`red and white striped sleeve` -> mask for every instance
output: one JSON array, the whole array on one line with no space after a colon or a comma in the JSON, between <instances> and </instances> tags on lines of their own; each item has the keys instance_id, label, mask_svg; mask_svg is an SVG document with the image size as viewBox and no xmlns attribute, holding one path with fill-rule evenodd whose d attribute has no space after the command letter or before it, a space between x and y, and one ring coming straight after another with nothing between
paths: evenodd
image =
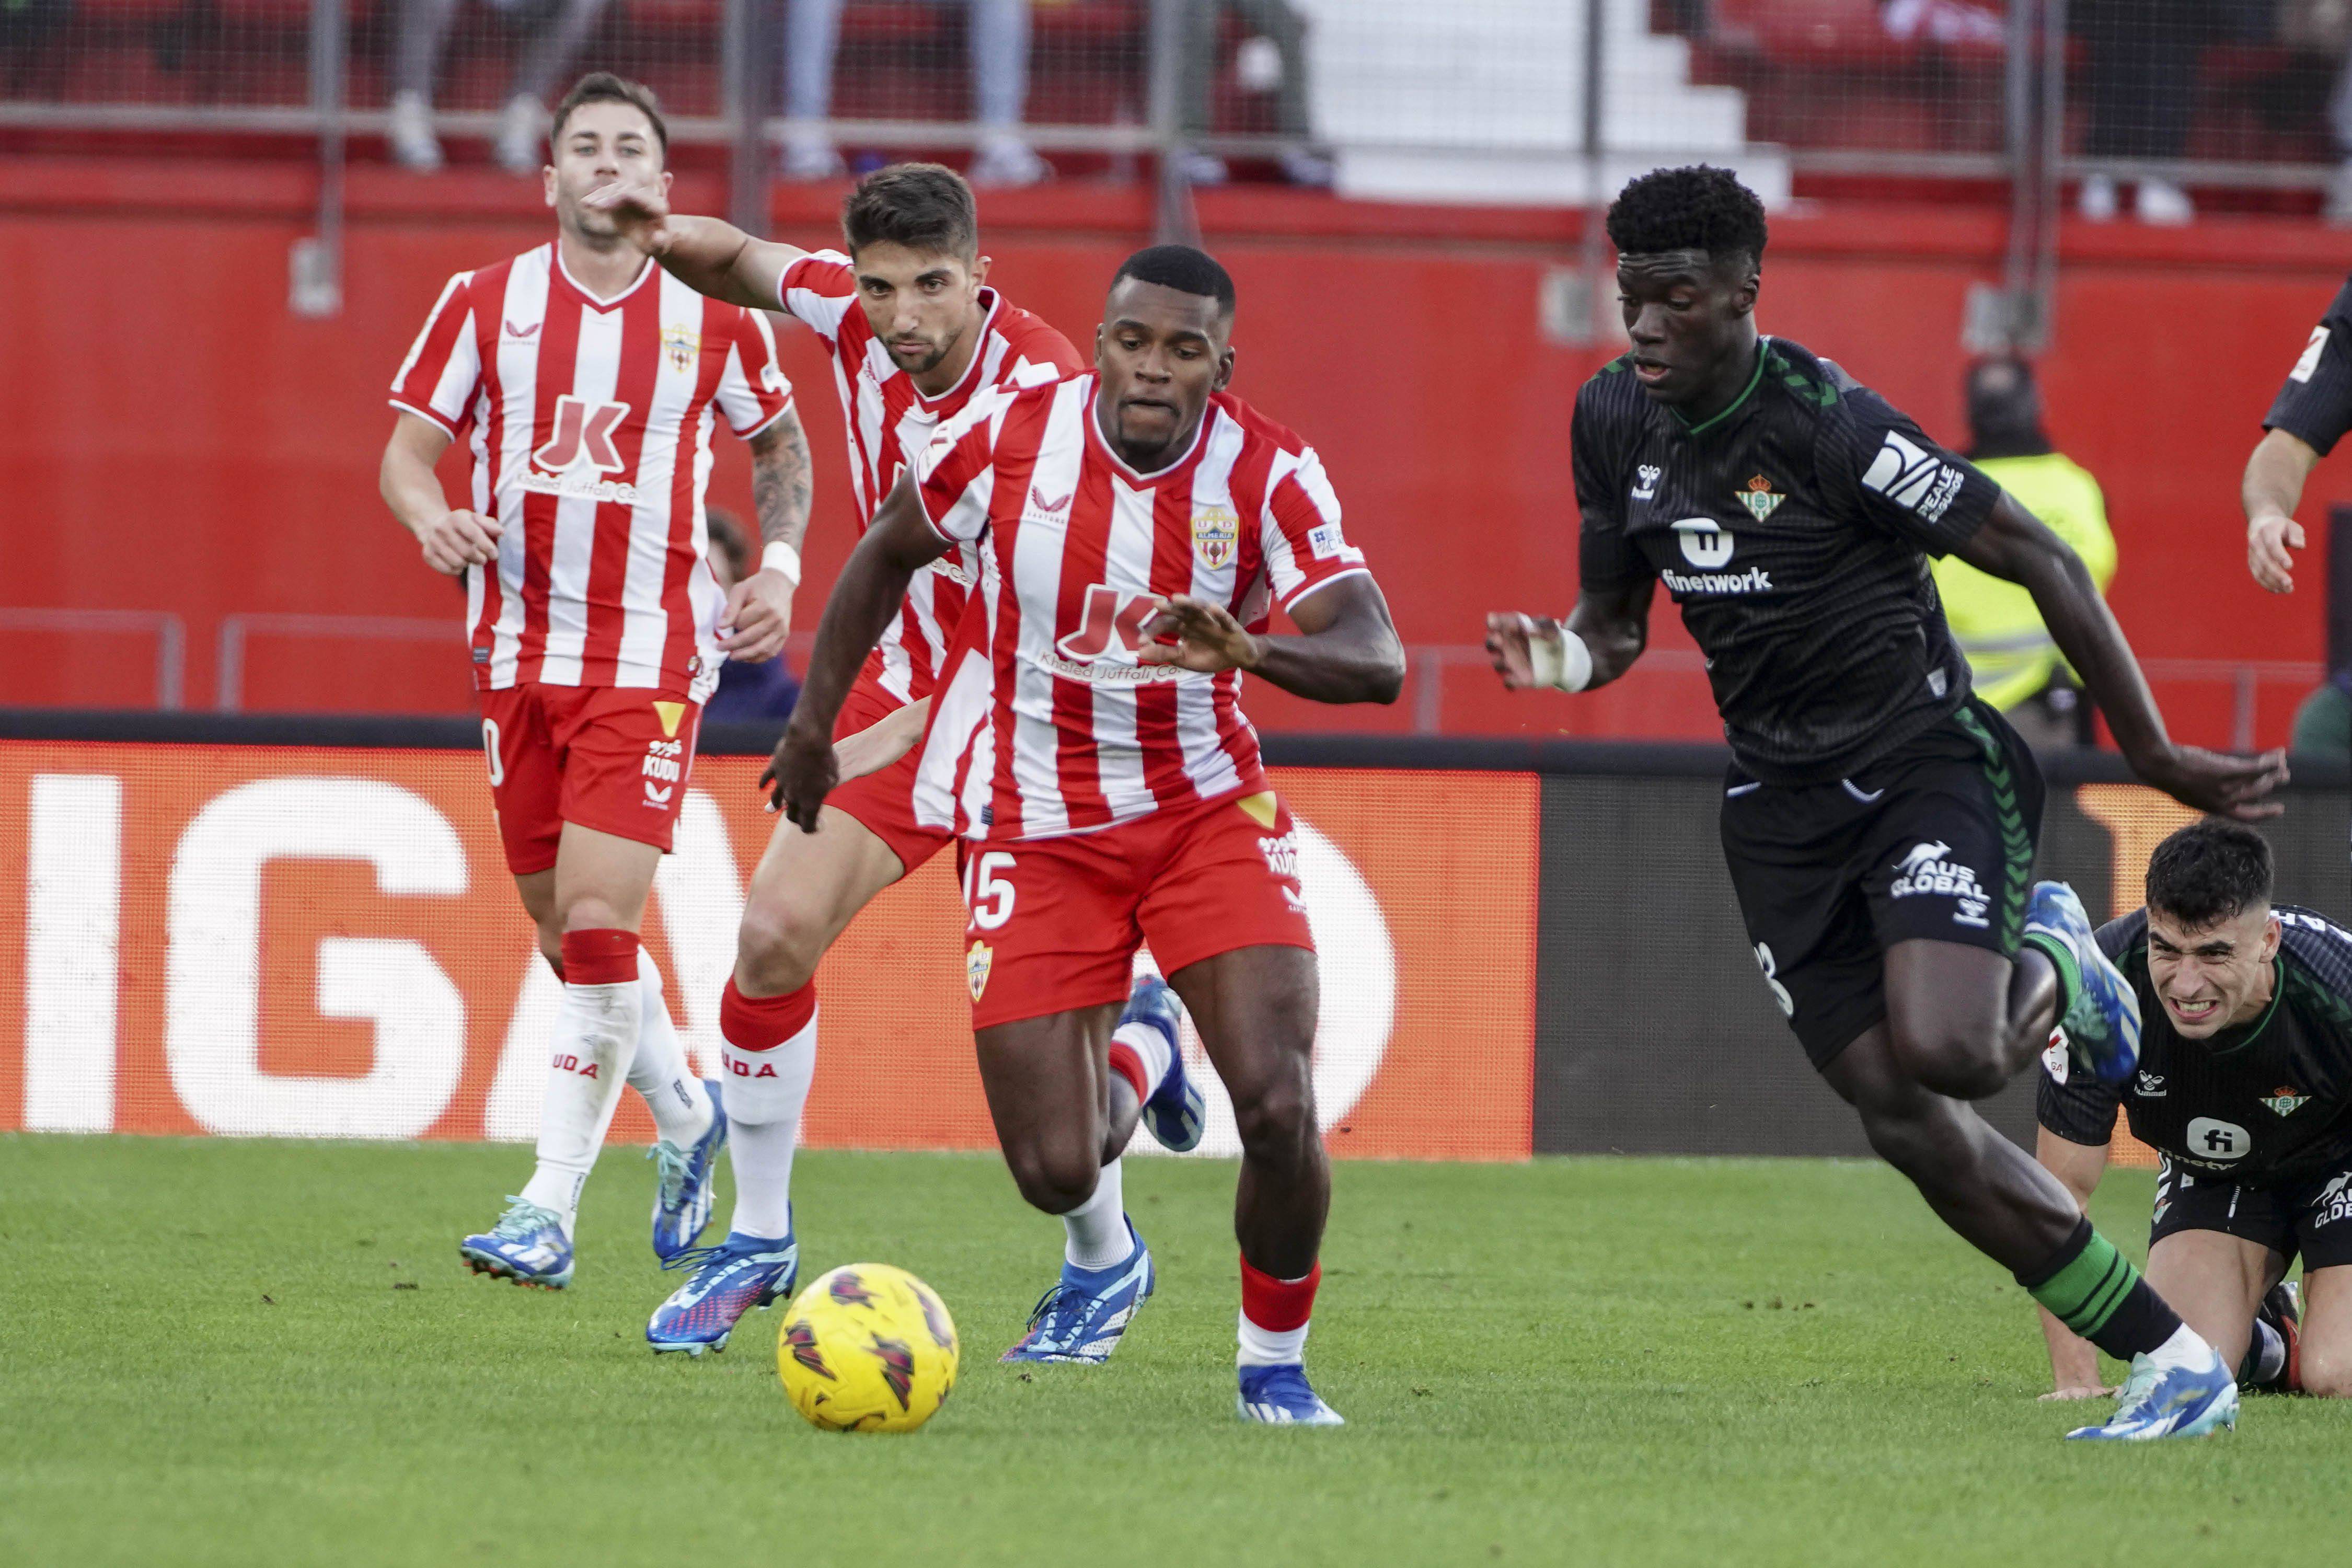
<instances>
[{"instance_id":1,"label":"red and white striped sleeve","mask_svg":"<svg viewBox=\"0 0 2352 1568\"><path fill-rule=\"evenodd\" d=\"M835 341L848 312L856 307L855 273L848 256L829 250L807 253L787 265L779 280L780 308L809 326L830 343Z\"/></svg>"},{"instance_id":2,"label":"red and white striped sleeve","mask_svg":"<svg viewBox=\"0 0 2352 1568\"><path fill-rule=\"evenodd\" d=\"M910 465L918 477L918 493L927 518L944 538L961 544L976 542L986 529L993 491L997 449L1005 415L1019 389L991 389L975 395L963 411L940 426Z\"/></svg>"},{"instance_id":3,"label":"red and white striped sleeve","mask_svg":"<svg viewBox=\"0 0 2352 1568\"><path fill-rule=\"evenodd\" d=\"M1278 452L1272 470L1260 521L1261 539L1269 583L1276 600L1286 609L1307 594L1339 577L1369 570L1363 552L1346 542L1339 501L1313 447L1303 447L1297 453Z\"/></svg>"},{"instance_id":4,"label":"red and white striped sleeve","mask_svg":"<svg viewBox=\"0 0 2352 1568\"><path fill-rule=\"evenodd\" d=\"M792 389L778 363L772 333L762 312L737 309L730 327L730 343L714 397L731 429L739 437L749 438L772 424L792 405Z\"/></svg>"},{"instance_id":5,"label":"red and white striped sleeve","mask_svg":"<svg viewBox=\"0 0 2352 1568\"><path fill-rule=\"evenodd\" d=\"M425 417L455 437L467 413L479 384L481 367L473 316L471 272L460 272L448 281L394 380L390 405Z\"/></svg>"}]
</instances>

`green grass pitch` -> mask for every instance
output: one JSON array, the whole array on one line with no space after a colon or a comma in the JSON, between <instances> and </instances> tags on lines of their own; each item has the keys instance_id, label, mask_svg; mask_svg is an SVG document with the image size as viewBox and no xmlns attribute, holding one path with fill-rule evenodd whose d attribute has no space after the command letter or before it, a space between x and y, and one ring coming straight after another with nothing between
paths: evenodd
<instances>
[{"instance_id":1,"label":"green grass pitch","mask_svg":"<svg viewBox=\"0 0 2352 1568\"><path fill-rule=\"evenodd\" d=\"M645 1243L650 1168L613 1149L590 1185L576 1285L552 1295L470 1277L454 1256L458 1234L487 1223L528 1166L523 1149L0 1136L0 1562L14 1563L1056 1563L2083 1564L2329 1560L2342 1549L2352 1405L2253 1398L2234 1436L2143 1447L2061 1445L2090 1407L2036 1405L2045 1371L2028 1299L1941 1229L1897 1176L1867 1164L1793 1161L1545 1160L1523 1166L1340 1165L1310 1367L1349 1426L1331 1432L1247 1428L1233 1417L1230 1163L1131 1162L1128 1199L1160 1264L1160 1288L1108 1367L1008 1370L994 1362L1058 1262L1058 1227L1024 1209L990 1157L804 1155L795 1181L805 1273L863 1259L908 1266L942 1291L964 1337L956 1395L929 1428L905 1438L818 1434L790 1411L773 1376L774 1312L755 1316L723 1356L654 1358L641 1325L667 1286ZM2121 1242L2144 1237L2149 1180L2119 1173L2101 1193L2095 1216Z\"/></svg>"}]
</instances>

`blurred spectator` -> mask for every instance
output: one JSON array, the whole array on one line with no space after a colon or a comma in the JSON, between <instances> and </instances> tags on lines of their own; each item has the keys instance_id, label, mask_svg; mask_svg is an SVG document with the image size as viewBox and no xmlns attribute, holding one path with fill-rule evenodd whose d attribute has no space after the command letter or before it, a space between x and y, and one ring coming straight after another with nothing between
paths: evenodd
<instances>
[{"instance_id":1,"label":"blurred spectator","mask_svg":"<svg viewBox=\"0 0 2352 1568\"><path fill-rule=\"evenodd\" d=\"M1026 95L1031 20L1029 0L929 0L933 4L962 3L970 5L969 45L975 117L984 134L967 174L975 187L1031 185L1052 176L1051 167L1019 133ZM786 0L783 76L785 115L797 121L829 118L834 65L844 0ZM822 132L802 131L789 134L781 153L780 172L786 180L832 179L845 171L840 153Z\"/></svg>"},{"instance_id":2,"label":"blurred spectator","mask_svg":"<svg viewBox=\"0 0 2352 1568\"><path fill-rule=\"evenodd\" d=\"M2352 754L2352 670L2339 670L2305 698L2293 716L2289 750L2299 755L2324 755L2341 761Z\"/></svg>"},{"instance_id":3,"label":"blurred spectator","mask_svg":"<svg viewBox=\"0 0 2352 1568\"><path fill-rule=\"evenodd\" d=\"M1187 11L1181 92L1188 132L1201 135L1213 131L1213 94L1223 20L1228 10L1240 17L1253 35L1236 54L1235 69L1246 87L1276 89L1276 131L1294 143L1280 155L1284 175L1292 184L1321 188L1333 183L1333 163L1306 145L1310 136L1304 23L1287 0L1193 0ZM1185 174L1194 185L1222 185L1230 175L1223 159L1195 151L1185 157Z\"/></svg>"},{"instance_id":4,"label":"blurred spectator","mask_svg":"<svg viewBox=\"0 0 2352 1568\"><path fill-rule=\"evenodd\" d=\"M2071 12L2074 29L2085 41L2084 81L2090 121L2084 153L2093 160L2177 160L2184 155L2195 100L2200 49L2214 34L2214 12L2229 8L2236 0L2077 0ZM2174 225L2187 223L2194 216L2194 205L2180 185L2162 178L2142 177L2137 182L2135 214L2144 223ZM2079 199L2084 216L2108 222L2117 215L2119 202L2116 182L2105 174L2085 178Z\"/></svg>"},{"instance_id":5,"label":"blurred spectator","mask_svg":"<svg viewBox=\"0 0 2352 1568\"><path fill-rule=\"evenodd\" d=\"M733 722L788 718L796 701L801 687L790 669L786 655L761 662L723 661L718 684L701 715L705 722ZM709 561L722 595L758 566L753 548L740 523L730 513L715 507L708 510Z\"/></svg>"},{"instance_id":6,"label":"blurred spectator","mask_svg":"<svg viewBox=\"0 0 2352 1568\"><path fill-rule=\"evenodd\" d=\"M1986 574L1953 555L1936 561L1933 574L1949 626L1970 667L1977 695L2002 712L2029 744L2038 749L2091 743L2091 710L2025 587ZM1965 383L1974 464L2061 537L2084 562L2102 594L2114 576L2117 556L2100 488L2089 473L2053 448L2043 428L2041 398L2029 365L2021 359L1998 356L1972 364Z\"/></svg>"},{"instance_id":7,"label":"blurred spectator","mask_svg":"<svg viewBox=\"0 0 2352 1568\"><path fill-rule=\"evenodd\" d=\"M484 0L489 5L533 30L520 57L493 151L499 164L517 175L535 174L547 162L548 101L556 95L566 71L604 9L608 0ZM460 0L399 0L388 140L394 161L413 171L432 172L443 167L443 153L433 129L431 105L436 72Z\"/></svg>"},{"instance_id":8,"label":"blurred spectator","mask_svg":"<svg viewBox=\"0 0 2352 1568\"><path fill-rule=\"evenodd\" d=\"M1881 22L1887 34L1897 40L1948 46L2003 47L2007 41L2007 22L2000 8L1964 0L1882 0Z\"/></svg>"}]
</instances>

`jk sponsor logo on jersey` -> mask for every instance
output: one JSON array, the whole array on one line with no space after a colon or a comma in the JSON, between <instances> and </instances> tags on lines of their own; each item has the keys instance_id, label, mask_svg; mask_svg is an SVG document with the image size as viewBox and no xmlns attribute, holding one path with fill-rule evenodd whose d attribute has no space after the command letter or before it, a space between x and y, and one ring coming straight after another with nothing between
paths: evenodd
<instances>
[{"instance_id":1,"label":"jk sponsor logo on jersey","mask_svg":"<svg viewBox=\"0 0 2352 1568\"><path fill-rule=\"evenodd\" d=\"M630 415L630 405L622 403L591 402L567 395L558 398L552 436L532 453L530 463L518 482L526 491L633 505L639 500L635 485L601 477L623 470L627 465L618 451L616 433Z\"/></svg>"},{"instance_id":2,"label":"jk sponsor logo on jersey","mask_svg":"<svg viewBox=\"0 0 2352 1568\"><path fill-rule=\"evenodd\" d=\"M1688 518L1672 523L1684 561L1701 570L1688 574L1666 568L1659 575L1672 592L1686 595L1738 595L1769 592L1772 586L1769 572L1755 567L1737 574L1717 571L1729 563L1737 547L1734 534L1713 518Z\"/></svg>"},{"instance_id":3,"label":"jk sponsor logo on jersey","mask_svg":"<svg viewBox=\"0 0 2352 1568\"><path fill-rule=\"evenodd\" d=\"M1964 482L1964 472L1897 433L1889 430L1878 453L1863 477L1863 485L1909 509L1931 525L1939 522Z\"/></svg>"},{"instance_id":4,"label":"jk sponsor logo on jersey","mask_svg":"<svg viewBox=\"0 0 2352 1568\"><path fill-rule=\"evenodd\" d=\"M1955 923L1985 929L1990 900L1972 868L1947 859L1951 847L1941 840L1916 845L1898 864L1897 875L1889 890L1892 898L1928 895L1951 897L1956 900Z\"/></svg>"}]
</instances>

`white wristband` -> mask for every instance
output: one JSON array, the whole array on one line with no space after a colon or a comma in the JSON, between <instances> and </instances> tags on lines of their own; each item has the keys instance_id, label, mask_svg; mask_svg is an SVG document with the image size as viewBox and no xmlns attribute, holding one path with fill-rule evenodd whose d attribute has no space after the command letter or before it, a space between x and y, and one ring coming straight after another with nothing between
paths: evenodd
<instances>
[{"instance_id":1,"label":"white wristband","mask_svg":"<svg viewBox=\"0 0 2352 1568\"><path fill-rule=\"evenodd\" d=\"M1543 634L1531 617L1521 616L1528 637L1533 683L1570 692L1581 691L1590 683L1593 662L1588 647L1580 636L1562 624L1558 626L1558 641Z\"/></svg>"},{"instance_id":2,"label":"white wristband","mask_svg":"<svg viewBox=\"0 0 2352 1568\"><path fill-rule=\"evenodd\" d=\"M799 551L789 542L775 541L765 544L761 560L761 569L779 572L796 586L801 580L803 568Z\"/></svg>"}]
</instances>

